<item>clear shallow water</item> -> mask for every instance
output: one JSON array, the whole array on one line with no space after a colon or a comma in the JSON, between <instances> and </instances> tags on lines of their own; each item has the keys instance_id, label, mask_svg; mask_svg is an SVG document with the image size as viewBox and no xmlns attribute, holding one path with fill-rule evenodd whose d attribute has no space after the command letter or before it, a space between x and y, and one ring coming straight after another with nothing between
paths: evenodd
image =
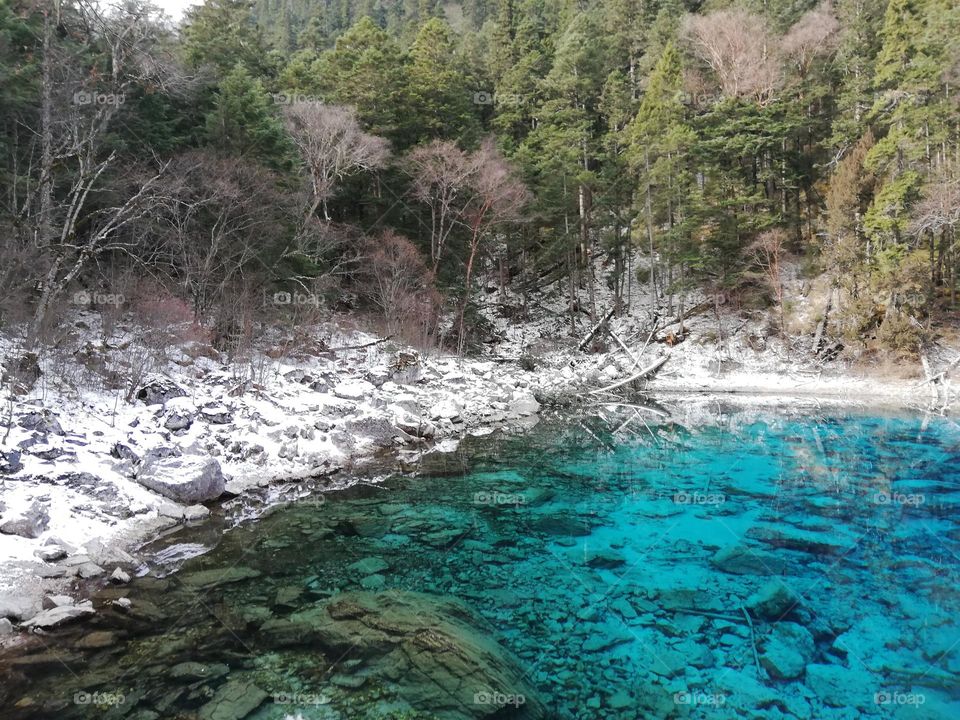
<instances>
[{"instance_id":1,"label":"clear shallow water","mask_svg":"<svg viewBox=\"0 0 960 720\"><path fill-rule=\"evenodd\" d=\"M164 579L148 578L99 594L95 620L61 630L4 672L4 716L155 718L517 718L960 718L960 428L950 420L829 415L801 418L733 412L693 428L612 408L603 415L544 425L521 436L470 440L454 455L427 458L418 477L397 476L380 487L362 487L289 506L223 536L216 548ZM110 604L123 595L132 602L128 610Z\"/></svg>"}]
</instances>

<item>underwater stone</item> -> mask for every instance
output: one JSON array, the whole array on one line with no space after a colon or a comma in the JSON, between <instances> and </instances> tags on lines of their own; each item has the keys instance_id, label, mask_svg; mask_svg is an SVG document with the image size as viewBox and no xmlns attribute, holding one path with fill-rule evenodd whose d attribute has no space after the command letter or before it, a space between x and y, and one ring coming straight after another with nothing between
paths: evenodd
<instances>
[{"instance_id":1,"label":"underwater stone","mask_svg":"<svg viewBox=\"0 0 960 720\"><path fill-rule=\"evenodd\" d=\"M169 671L169 675L176 679L195 680L214 679L226 675L229 671L229 666L224 664L216 663L183 662L172 667Z\"/></svg>"},{"instance_id":2,"label":"underwater stone","mask_svg":"<svg viewBox=\"0 0 960 720\"><path fill-rule=\"evenodd\" d=\"M366 576L375 574L389 569L389 564L379 557L369 557L360 560L346 567L348 570L355 574Z\"/></svg>"},{"instance_id":3,"label":"underwater stone","mask_svg":"<svg viewBox=\"0 0 960 720\"><path fill-rule=\"evenodd\" d=\"M476 616L470 608L456 600L407 591L391 591L342 593L325 602L283 618L269 621L261 627L261 638L268 645L300 645L318 649L335 660L350 651L352 657L365 659L365 674L371 678L384 678L397 682L400 695L413 707L429 715L470 718L504 717L503 710L516 710L508 715L519 720L539 720L545 717L543 706L532 687L527 685L517 660L491 638L490 627ZM526 702L515 708L507 706L500 696L523 696Z\"/></svg>"},{"instance_id":4,"label":"underwater stone","mask_svg":"<svg viewBox=\"0 0 960 720\"><path fill-rule=\"evenodd\" d=\"M268 696L266 692L251 683L235 680L230 680L218 689L212 700L200 709L199 716L202 720L241 720L249 715L261 705Z\"/></svg>"},{"instance_id":5,"label":"underwater stone","mask_svg":"<svg viewBox=\"0 0 960 720\"><path fill-rule=\"evenodd\" d=\"M781 559L767 552L740 544L733 544L721 548L711 559L711 563L722 571L733 574L743 574L764 575L779 574L783 572L785 564Z\"/></svg>"},{"instance_id":6,"label":"underwater stone","mask_svg":"<svg viewBox=\"0 0 960 720\"><path fill-rule=\"evenodd\" d=\"M822 702L835 707L848 707L852 704L861 709L868 710L875 708L874 695L878 686L874 678L867 673L831 664L809 664L806 669L806 684L810 689Z\"/></svg>"},{"instance_id":7,"label":"underwater stone","mask_svg":"<svg viewBox=\"0 0 960 720\"><path fill-rule=\"evenodd\" d=\"M194 589L205 589L221 585L242 581L259 577L261 573L253 568L239 567L220 568L202 571L197 571L180 576L180 581L185 585Z\"/></svg>"},{"instance_id":8,"label":"underwater stone","mask_svg":"<svg viewBox=\"0 0 960 720\"><path fill-rule=\"evenodd\" d=\"M777 620L790 611L799 603L800 599L795 593L780 580L775 579L768 582L746 600L746 606L754 615L768 619Z\"/></svg>"}]
</instances>

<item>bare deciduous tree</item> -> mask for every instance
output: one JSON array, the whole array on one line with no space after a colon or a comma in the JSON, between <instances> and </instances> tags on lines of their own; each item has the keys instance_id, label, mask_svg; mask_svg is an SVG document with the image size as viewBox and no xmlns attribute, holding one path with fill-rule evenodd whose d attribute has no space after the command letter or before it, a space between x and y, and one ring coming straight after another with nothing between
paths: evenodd
<instances>
[{"instance_id":1,"label":"bare deciduous tree","mask_svg":"<svg viewBox=\"0 0 960 720\"><path fill-rule=\"evenodd\" d=\"M441 304L440 294L435 290L433 273L427 268L417 249L410 240L390 230L386 230L378 235L367 239L364 245L363 267L368 279L368 296L383 314L389 334L402 336L406 340L424 347L432 342L436 334Z\"/></svg>"},{"instance_id":2,"label":"bare deciduous tree","mask_svg":"<svg viewBox=\"0 0 960 720\"><path fill-rule=\"evenodd\" d=\"M167 259L174 281L185 289L190 296L196 320L202 321L215 306L232 306L231 294L243 287L250 291L262 289L268 273L259 261L269 243L279 242L285 220L296 220L284 215L284 203L277 191L277 181L269 171L241 159L220 157L204 151L191 151L175 158L161 186L161 202L149 224L156 228L160 255Z\"/></svg>"},{"instance_id":3,"label":"bare deciduous tree","mask_svg":"<svg viewBox=\"0 0 960 720\"><path fill-rule=\"evenodd\" d=\"M785 336L786 332L784 312L784 291L781 273L781 263L787 236L782 229L776 228L761 232L756 239L748 248L754 261L760 269L773 293L778 305L781 335Z\"/></svg>"},{"instance_id":4,"label":"bare deciduous tree","mask_svg":"<svg viewBox=\"0 0 960 720\"><path fill-rule=\"evenodd\" d=\"M753 97L759 102L766 102L779 84L781 77L777 48L778 42L767 22L763 17L741 9L726 9L703 15L688 15L685 24L685 30L696 55L710 66L719 81L723 93L729 97Z\"/></svg>"},{"instance_id":5,"label":"bare deciduous tree","mask_svg":"<svg viewBox=\"0 0 960 720\"><path fill-rule=\"evenodd\" d=\"M840 24L835 16L829 3L824 3L816 8L805 13L789 30L783 38L781 45L785 54L793 60L801 76L806 75L814 58L831 53L837 46Z\"/></svg>"},{"instance_id":6,"label":"bare deciduous tree","mask_svg":"<svg viewBox=\"0 0 960 720\"><path fill-rule=\"evenodd\" d=\"M407 166L413 179L413 196L429 207L431 216L430 250L434 274L438 269L444 248L451 233L462 221L463 203L467 194L465 190L472 174L475 170L475 165L467 154L450 141L435 140L429 144L416 149L407 157Z\"/></svg>"},{"instance_id":7,"label":"bare deciduous tree","mask_svg":"<svg viewBox=\"0 0 960 720\"><path fill-rule=\"evenodd\" d=\"M357 172L377 170L384 166L389 156L389 145L386 139L363 132L359 122L355 110L346 106L327 105L317 101L294 103L286 108L286 120L288 129L304 161L312 184L313 202L306 215L311 218L319 207L323 207L324 217L329 220L328 200L334 195L337 183L346 177Z\"/></svg>"},{"instance_id":8,"label":"bare deciduous tree","mask_svg":"<svg viewBox=\"0 0 960 720\"><path fill-rule=\"evenodd\" d=\"M523 183L515 177L514 170L497 149L492 139L487 139L471 157L472 171L469 186L470 196L465 205L464 217L469 233L469 248L465 271L464 292L458 319L458 352L463 353L465 346L465 312L470 299L472 276L477 256L481 246L491 232L502 225L520 220L522 210L529 201L529 193Z\"/></svg>"},{"instance_id":9,"label":"bare deciduous tree","mask_svg":"<svg viewBox=\"0 0 960 720\"><path fill-rule=\"evenodd\" d=\"M35 346L52 304L96 256L109 251L130 251L134 241L123 233L150 211L156 202L155 189L166 165L158 163L151 169L128 170L118 179L113 178L122 160L118 151L106 148L106 133L132 87L147 82L165 83L159 73L171 66L160 61L163 29L154 6L136 1L106 8L89 0L79 0L45 9L42 43L39 126L31 129L37 141L36 180L18 211L26 226L31 228L42 262L38 283L40 294L28 335L28 347ZM109 57L107 72L89 64L85 48L59 41L56 28L65 28Z\"/></svg>"}]
</instances>

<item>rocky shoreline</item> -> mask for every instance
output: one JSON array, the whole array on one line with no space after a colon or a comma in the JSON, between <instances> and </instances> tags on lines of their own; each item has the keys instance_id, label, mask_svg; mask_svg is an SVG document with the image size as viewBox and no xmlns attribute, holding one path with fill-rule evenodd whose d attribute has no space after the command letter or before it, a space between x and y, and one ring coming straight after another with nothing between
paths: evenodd
<instances>
[{"instance_id":1,"label":"rocky shoreline","mask_svg":"<svg viewBox=\"0 0 960 720\"><path fill-rule=\"evenodd\" d=\"M541 404L604 403L610 395L591 395L589 390L630 375L637 363L624 353L586 354L563 349L536 358L461 359L423 356L365 333L349 332L335 338L346 350L275 362L255 376L202 349L183 349L159 371L144 376L125 401L116 392L55 390L48 386L17 399L11 410L0 457L0 635L12 636L15 623L58 621L63 613L48 597L84 599L84 585L102 583L114 572L133 574L143 565L136 548L177 525L205 520L215 501L311 478L347 483L350 470L381 453L452 449L459 437L534 423ZM646 390L696 405L707 398L751 394L762 404L829 402L853 406L880 405L910 407L929 403L937 393L916 380L886 380L820 371L743 352L732 366L720 364L706 346L691 343L679 349L655 348L650 353L671 356L661 372L646 381Z\"/></svg>"}]
</instances>

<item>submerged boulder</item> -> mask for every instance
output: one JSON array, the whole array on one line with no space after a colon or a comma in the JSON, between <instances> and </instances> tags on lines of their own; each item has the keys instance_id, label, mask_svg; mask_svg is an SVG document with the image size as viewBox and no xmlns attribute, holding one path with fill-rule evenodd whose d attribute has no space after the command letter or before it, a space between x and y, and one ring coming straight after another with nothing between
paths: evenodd
<instances>
[{"instance_id":1,"label":"submerged boulder","mask_svg":"<svg viewBox=\"0 0 960 720\"><path fill-rule=\"evenodd\" d=\"M182 456L165 458L150 456L136 475L138 483L172 500L186 504L191 504L217 499L224 491L225 480L219 462L212 458Z\"/></svg>"},{"instance_id":2,"label":"submerged boulder","mask_svg":"<svg viewBox=\"0 0 960 720\"><path fill-rule=\"evenodd\" d=\"M781 581L774 579L766 583L755 593L747 599L746 606L755 616L776 621L792 611L800 602L799 596Z\"/></svg>"},{"instance_id":3,"label":"submerged boulder","mask_svg":"<svg viewBox=\"0 0 960 720\"><path fill-rule=\"evenodd\" d=\"M363 661L368 675L396 684L399 694L418 711L444 718L484 718L507 717L530 720L546 717L543 705L526 681L517 660L492 638L493 631L465 605L455 600L414 592L391 590L383 592L360 592L344 593L285 618L268 621L261 628L264 639L272 645L302 645L318 648L336 660L346 653Z\"/></svg>"}]
</instances>

